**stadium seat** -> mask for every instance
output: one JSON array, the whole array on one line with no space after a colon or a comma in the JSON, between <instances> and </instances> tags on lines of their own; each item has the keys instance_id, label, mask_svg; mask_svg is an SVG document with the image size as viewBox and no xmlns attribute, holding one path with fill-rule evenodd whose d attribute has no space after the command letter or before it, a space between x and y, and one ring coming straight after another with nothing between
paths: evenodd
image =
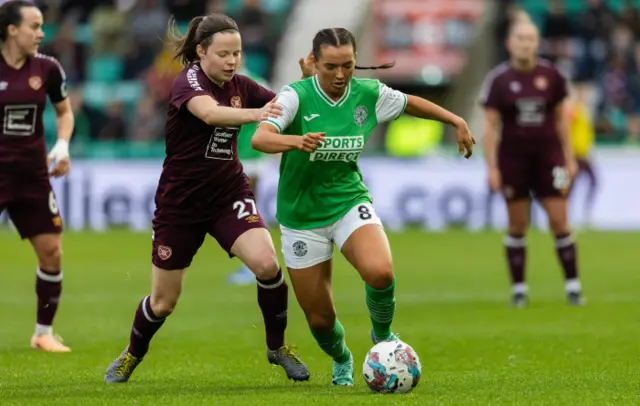
<instances>
[{"instance_id":1,"label":"stadium seat","mask_svg":"<svg viewBox=\"0 0 640 406\"><path fill-rule=\"evenodd\" d=\"M124 68L122 59L120 57L113 55L106 55L104 56L96 56L89 58L87 69L87 78L89 81L100 82L111 82L119 80L122 78L123 68Z\"/></svg>"},{"instance_id":2,"label":"stadium seat","mask_svg":"<svg viewBox=\"0 0 640 406\"><path fill-rule=\"evenodd\" d=\"M269 64L269 59L267 55L263 53L259 52L247 52L245 55L245 60L246 68L260 76L266 76L268 72Z\"/></svg>"},{"instance_id":3,"label":"stadium seat","mask_svg":"<svg viewBox=\"0 0 640 406\"><path fill-rule=\"evenodd\" d=\"M119 101L127 105L134 105L140 97L142 93L142 84L136 81L121 81L116 83L90 82L84 84L83 89L83 95L86 103L98 108L103 108L113 101Z\"/></svg>"}]
</instances>

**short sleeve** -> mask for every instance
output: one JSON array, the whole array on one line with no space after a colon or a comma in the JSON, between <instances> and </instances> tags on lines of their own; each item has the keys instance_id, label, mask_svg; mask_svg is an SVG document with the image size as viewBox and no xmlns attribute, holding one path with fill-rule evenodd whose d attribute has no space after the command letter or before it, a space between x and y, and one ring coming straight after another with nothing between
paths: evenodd
<instances>
[{"instance_id":1,"label":"short sleeve","mask_svg":"<svg viewBox=\"0 0 640 406\"><path fill-rule=\"evenodd\" d=\"M299 97L296 91L289 86L284 86L283 88L277 96L276 103L281 105L283 108L282 115L276 118L270 118L267 120L261 122L263 123L268 123L274 125L281 134L287 127L289 127L294 120L299 108Z\"/></svg>"},{"instance_id":2,"label":"short sleeve","mask_svg":"<svg viewBox=\"0 0 640 406\"><path fill-rule=\"evenodd\" d=\"M568 80L566 76L558 70L556 70L557 82L555 87L555 91L554 98L555 104L561 103L568 95Z\"/></svg>"},{"instance_id":3,"label":"short sleeve","mask_svg":"<svg viewBox=\"0 0 640 406\"><path fill-rule=\"evenodd\" d=\"M378 123L385 123L396 119L405 112L407 101L407 96L402 92L395 90L380 82L379 83L378 99L376 105L376 116Z\"/></svg>"},{"instance_id":4,"label":"short sleeve","mask_svg":"<svg viewBox=\"0 0 640 406\"><path fill-rule=\"evenodd\" d=\"M179 109L187 102L191 99L198 96L208 96L213 98L212 94L205 90L208 85L204 80L200 74L200 70L197 66L193 66L185 72L181 72L174 82L171 94L170 103L175 107Z\"/></svg>"},{"instance_id":5,"label":"short sleeve","mask_svg":"<svg viewBox=\"0 0 640 406\"><path fill-rule=\"evenodd\" d=\"M51 102L55 104L65 100L68 96L67 91L66 75L64 70L60 63L54 57L46 57L51 63L48 71L47 84L47 89L46 87L47 94Z\"/></svg>"},{"instance_id":6,"label":"short sleeve","mask_svg":"<svg viewBox=\"0 0 640 406\"><path fill-rule=\"evenodd\" d=\"M499 109L500 102L497 81L497 76L494 70L488 74L483 83L481 88L479 101L482 106L495 109Z\"/></svg>"},{"instance_id":7,"label":"short sleeve","mask_svg":"<svg viewBox=\"0 0 640 406\"><path fill-rule=\"evenodd\" d=\"M246 90L248 98L248 108L260 108L275 98L276 94L272 91L260 85L253 80L245 76L246 86Z\"/></svg>"}]
</instances>

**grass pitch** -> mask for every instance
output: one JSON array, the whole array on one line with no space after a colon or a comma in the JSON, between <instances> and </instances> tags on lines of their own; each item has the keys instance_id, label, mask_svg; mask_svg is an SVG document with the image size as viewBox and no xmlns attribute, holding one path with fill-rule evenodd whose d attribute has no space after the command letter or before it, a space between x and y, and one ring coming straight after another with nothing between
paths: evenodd
<instances>
[{"instance_id":1,"label":"grass pitch","mask_svg":"<svg viewBox=\"0 0 640 406\"><path fill-rule=\"evenodd\" d=\"M398 280L395 331L418 352L423 364L423 376L418 388L408 395L373 395L361 377L361 365L368 348L370 327L360 278L338 254L333 277L336 306L356 362L356 388L331 388L331 361L317 347L291 292L288 342L296 345L312 373L311 382L296 384L286 381L282 370L270 366L266 361L263 329L254 287L230 287L224 278L240 263L229 259L210 238L201 249L187 277L181 303L151 343L151 350L128 384L109 387L102 382L105 369L127 344L133 314L140 299L150 292L150 233L67 233L64 239L64 289L55 329L73 349L72 354L45 354L28 348L35 318L34 277L36 264L29 245L7 230L0 232L0 315L0 404L52 404L293 405L500 405L504 404L575 405L640 405L640 392L638 384L640 352L639 263L640 234L587 232L579 235L579 255L587 306L573 309L565 304L562 279L550 236L536 233L529 237L528 265L531 303L529 309L509 309L509 290L500 234L452 232L433 234L408 232L390 235Z\"/></svg>"}]
</instances>

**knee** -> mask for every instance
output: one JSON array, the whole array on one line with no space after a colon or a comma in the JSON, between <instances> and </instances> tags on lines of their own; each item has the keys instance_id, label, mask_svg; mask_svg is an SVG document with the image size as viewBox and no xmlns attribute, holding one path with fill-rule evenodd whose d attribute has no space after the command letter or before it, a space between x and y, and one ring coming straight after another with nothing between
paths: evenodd
<instances>
[{"instance_id":1,"label":"knee","mask_svg":"<svg viewBox=\"0 0 640 406\"><path fill-rule=\"evenodd\" d=\"M164 295L152 294L150 300L150 305L152 310L156 317L160 318L162 317L166 317L172 314L178 302L179 295Z\"/></svg>"},{"instance_id":2,"label":"knee","mask_svg":"<svg viewBox=\"0 0 640 406\"><path fill-rule=\"evenodd\" d=\"M317 311L306 313L306 316L310 329L314 331L328 332L332 330L335 324L336 320L336 313L332 308L331 310L321 311Z\"/></svg>"},{"instance_id":3,"label":"knee","mask_svg":"<svg viewBox=\"0 0 640 406\"><path fill-rule=\"evenodd\" d=\"M363 272L360 272L366 284L372 288L380 290L388 288L393 282L395 277L392 263L390 260L366 267L369 268Z\"/></svg>"},{"instance_id":4,"label":"knee","mask_svg":"<svg viewBox=\"0 0 640 406\"><path fill-rule=\"evenodd\" d=\"M508 226L508 234L515 237L523 237L526 235L528 227L528 222L525 220L517 220L515 221L511 220Z\"/></svg>"},{"instance_id":5,"label":"knee","mask_svg":"<svg viewBox=\"0 0 640 406\"><path fill-rule=\"evenodd\" d=\"M275 252L267 252L260 255L248 264L247 265L252 271L258 279L263 280L268 280L272 279L276 277L280 269L278 261Z\"/></svg>"},{"instance_id":6,"label":"knee","mask_svg":"<svg viewBox=\"0 0 640 406\"><path fill-rule=\"evenodd\" d=\"M560 219L550 219L549 222L549 226L553 234L557 236L564 235L566 235L570 233L570 229L567 221Z\"/></svg>"},{"instance_id":7,"label":"knee","mask_svg":"<svg viewBox=\"0 0 640 406\"><path fill-rule=\"evenodd\" d=\"M59 270L61 267L62 251L61 242L57 241L47 245L39 250L38 254L38 258L40 265L41 269L52 270Z\"/></svg>"}]
</instances>

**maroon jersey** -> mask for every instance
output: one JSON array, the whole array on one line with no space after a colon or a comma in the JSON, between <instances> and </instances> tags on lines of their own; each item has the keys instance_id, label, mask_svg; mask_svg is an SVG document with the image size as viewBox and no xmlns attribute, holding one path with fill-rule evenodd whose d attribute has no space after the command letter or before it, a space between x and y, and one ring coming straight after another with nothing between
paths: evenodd
<instances>
[{"instance_id":1,"label":"maroon jersey","mask_svg":"<svg viewBox=\"0 0 640 406\"><path fill-rule=\"evenodd\" d=\"M507 63L501 64L490 72L485 82L481 98L482 105L499 111L502 123L502 133L497 156L497 164L502 177L503 194L509 200L528 198L532 195L538 198L565 196L569 186L562 147L557 130L555 109L567 95L567 82L557 69L547 62L539 61L531 72L518 72Z\"/></svg>"},{"instance_id":2,"label":"maroon jersey","mask_svg":"<svg viewBox=\"0 0 640 406\"><path fill-rule=\"evenodd\" d=\"M487 77L484 84L481 97L481 102L484 106L497 110L500 114L502 122L502 133L501 142L508 143L538 143L551 139L558 140L554 110L563 100L567 95L567 82L563 75L549 63L540 60L531 72L518 72L507 63L503 63L492 70Z\"/></svg>"},{"instance_id":3,"label":"maroon jersey","mask_svg":"<svg viewBox=\"0 0 640 406\"><path fill-rule=\"evenodd\" d=\"M185 104L193 97L205 95L213 98L219 105L237 108L261 108L276 96L273 92L262 87L246 76L236 75L221 87L210 81L197 62L180 72L173 84L166 120L166 156L156 195L156 222L163 223L178 222L182 224L208 221L215 217L217 209L225 205L233 198L247 192L250 188L237 154L237 138L240 127L218 127L210 126L190 113Z\"/></svg>"},{"instance_id":4,"label":"maroon jersey","mask_svg":"<svg viewBox=\"0 0 640 406\"><path fill-rule=\"evenodd\" d=\"M0 55L0 121L2 127L0 134L0 174L13 174L22 178L49 180L46 162L46 146L42 118L48 96L52 103L57 103L66 99L66 77L63 69L55 58L40 54L28 58L24 65L17 70L7 65L4 59Z\"/></svg>"}]
</instances>

